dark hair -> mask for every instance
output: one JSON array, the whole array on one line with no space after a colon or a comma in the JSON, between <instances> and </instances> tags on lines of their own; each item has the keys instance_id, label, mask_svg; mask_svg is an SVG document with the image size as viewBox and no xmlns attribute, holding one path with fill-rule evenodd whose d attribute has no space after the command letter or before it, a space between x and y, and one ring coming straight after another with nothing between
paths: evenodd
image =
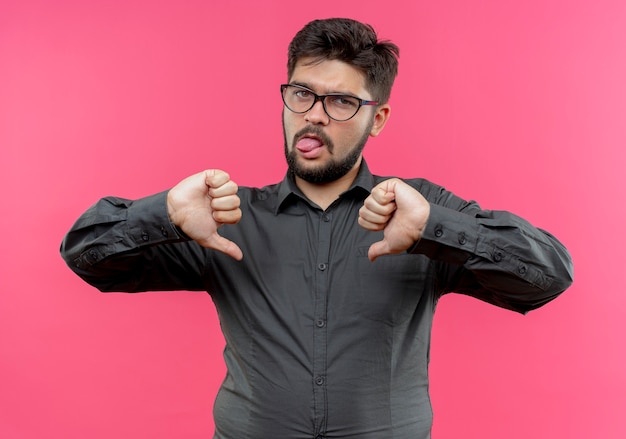
<instances>
[{"instance_id":1,"label":"dark hair","mask_svg":"<svg viewBox=\"0 0 626 439\"><path fill-rule=\"evenodd\" d=\"M348 63L365 74L366 80L366 86L372 95L373 99L383 103L388 101L393 83L397 74L398 66L399 48L394 44L388 41L378 41L377 34L371 26L351 19L332 18L321 20L315 20L305 25L295 36L289 45L288 54L288 77L291 78L298 61L303 58L312 58L314 62L320 62L324 60L338 60Z\"/></svg>"}]
</instances>

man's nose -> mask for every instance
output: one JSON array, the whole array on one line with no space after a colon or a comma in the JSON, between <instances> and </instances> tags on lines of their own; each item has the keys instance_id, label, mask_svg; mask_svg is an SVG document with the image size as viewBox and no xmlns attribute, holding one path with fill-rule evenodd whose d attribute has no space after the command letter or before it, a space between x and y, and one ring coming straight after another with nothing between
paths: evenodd
<instances>
[{"instance_id":1,"label":"man's nose","mask_svg":"<svg viewBox=\"0 0 626 439\"><path fill-rule=\"evenodd\" d=\"M319 99L305 115L305 120L313 124L321 124L325 125L329 123L330 119L326 113L323 106L323 102Z\"/></svg>"}]
</instances>

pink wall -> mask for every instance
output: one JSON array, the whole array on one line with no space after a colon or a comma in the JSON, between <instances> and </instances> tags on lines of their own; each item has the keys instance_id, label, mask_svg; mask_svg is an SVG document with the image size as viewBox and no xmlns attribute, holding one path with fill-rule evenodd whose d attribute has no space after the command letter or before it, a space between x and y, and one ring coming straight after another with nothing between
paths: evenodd
<instances>
[{"instance_id":1,"label":"pink wall","mask_svg":"<svg viewBox=\"0 0 626 439\"><path fill-rule=\"evenodd\" d=\"M392 39L401 46L401 69L392 100L393 115L383 135L370 143L365 153L375 173L427 177L488 208L513 210L557 235L571 250L576 264L576 284L558 300L524 317L455 295L442 300L435 323L431 369L436 438L626 438L626 367L624 269L626 102L626 5L623 0L429 1L414 0L398 2L321 0L307 6L287 2L131 1L108 2L13 0L0 3L0 162L2 257L0 268L0 437L8 439L75 438L159 439L212 437L211 401L223 376L222 341L209 295L196 293L101 294L80 281L64 265L57 252L61 238L78 215L102 195L137 197L160 191L205 167L224 168L241 184L256 185L278 181L284 172L278 84L285 80L285 49L292 34L313 17L350 16L374 24L383 37Z\"/></svg>"}]
</instances>

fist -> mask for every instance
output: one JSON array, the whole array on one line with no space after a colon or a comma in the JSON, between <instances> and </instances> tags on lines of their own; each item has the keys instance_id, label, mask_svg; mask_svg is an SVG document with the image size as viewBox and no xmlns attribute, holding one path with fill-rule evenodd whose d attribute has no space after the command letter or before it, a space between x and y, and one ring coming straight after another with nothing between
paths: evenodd
<instances>
[{"instance_id":1,"label":"fist","mask_svg":"<svg viewBox=\"0 0 626 439\"><path fill-rule=\"evenodd\" d=\"M373 188L371 193L366 199L359 212L358 224L369 231L383 231L383 239L371 245L368 254L369 259L373 261L381 255L399 253L407 250L420 239L429 217L430 211L430 204L418 191L399 179L393 178L382 182Z\"/></svg>"},{"instance_id":2,"label":"fist","mask_svg":"<svg viewBox=\"0 0 626 439\"><path fill-rule=\"evenodd\" d=\"M222 224L235 224L241 219L240 200L237 194L238 186L225 171L217 170L206 170L183 180L168 192L167 204L170 221L176 225L187 235L203 246L223 252L238 260L242 259L243 255L239 247L234 243L220 236L217 231Z\"/></svg>"}]
</instances>

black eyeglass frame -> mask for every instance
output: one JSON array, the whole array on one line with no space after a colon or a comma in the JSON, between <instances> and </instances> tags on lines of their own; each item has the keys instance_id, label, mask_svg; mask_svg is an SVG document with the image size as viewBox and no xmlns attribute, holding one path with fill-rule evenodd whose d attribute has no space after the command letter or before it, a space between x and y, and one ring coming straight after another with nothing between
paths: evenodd
<instances>
[{"instance_id":1,"label":"black eyeglass frame","mask_svg":"<svg viewBox=\"0 0 626 439\"><path fill-rule=\"evenodd\" d=\"M285 107L294 113L298 114L302 114L306 113L312 109L318 101L321 101L324 111L328 117L335 121L342 122L352 119L359 111L362 106L371 105L379 105L379 101L372 101L359 98L359 97L343 93L334 93L323 95L316 94L313 90L298 84L281 84L281 96ZM338 119L330 115L326 107L326 103L325 99L328 97L340 97L342 96L349 97L358 101L359 105L353 115L346 119ZM304 111L298 112L289 107L285 100L285 90L289 87L293 87L301 89L310 93L315 97L310 107Z\"/></svg>"}]
</instances>

